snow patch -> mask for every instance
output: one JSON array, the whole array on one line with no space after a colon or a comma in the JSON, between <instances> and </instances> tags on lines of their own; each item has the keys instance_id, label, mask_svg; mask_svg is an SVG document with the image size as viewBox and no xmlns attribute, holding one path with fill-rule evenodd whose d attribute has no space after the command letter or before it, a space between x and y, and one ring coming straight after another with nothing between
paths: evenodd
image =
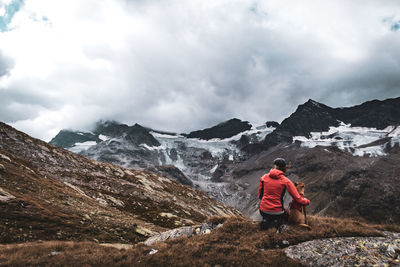
<instances>
[{"instance_id":1,"label":"snow patch","mask_svg":"<svg viewBox=\"0 0 400 267\"><path fill-rule=\"evenodd\" d=\"M351 124L345 124L343 122L337 127L330 127L327 132L310 132L311 137L309 138L302 136L297 136L293 137L293 142L297 141L301 142L301 146L304 147L312 148L316 146L335 146L344 151L350 152L355 156L370 156L374 157L387 155L385 151L386 143L380 145L368 146L364 146L387 137L391 138L390 144L393 146L396 143L400 141L400 127L390 126L382 130L379 130L375 128L359 127L351 127Z\"/></svg>"},{"instance_id":2,"label":"snow patch","mask_svg":"<svg viewBox=\"0 0 400 267\"><path fill-rule=\"evenodd\" d=\"M249 136L255 134L260 142L262 140L266 137L265 136L272 132L276 128L272 127L267 127L263 125L262 126L254 127L254 126L250 129L239 133L231 137L222 139L220 138L215 138L207 140L203 140L198 138L191 138L188 140L196 140L200 142L209 142L213 143L218 142L224 142L239 141L243 134Z\"/></svg>"},{"instance_id":3,"label":"snow patch","mask_svg":"<svg viewBox=\"0 0 400 267\"><path fill-rule=\"evenodd\" d=\"M214 166L210 171L210 173L214 173L216 170L218 166L218 164Z\"/></svg>"},{"instance_id":4,"label":"snow patch","mask_svg":"<svg viewBox=\"0 0 400 267\"><path fill-rule=\"evenodd\" d=\"M163 134L151 131L150 132L151 135L152 133L153 137L158 138L175 138L184 137L181 135L177 135Z\"/></svg>"},{"instance_id":5,"label":"snow patch","mask_svg":"<svg viewBox=\"0 0 400 267\"><path fill-rule=\"evenodd\" d=\"M111 138L112 137L108 137L104 135L100 134L98 137L100 140L105 141Z\"/></svg>"},{"instance_id":6,"label":"snow patch","mask_svg":"<svg viewBox=\"0 0 400 267\"><path fill-rule=\"evenodd\" d=\"M91 147L97 144L96 141L85 141L87 142L79 143L75 143L73 147L69 148L68 150L74 153L79 153L90 148Z\"/></svg>"},{"instance_id":7,"label":"snow patch","mask_svg":"<svg viewBox=\"0 0 400 267\"><path fill-rule=\"evenodd\" d=\"M143 143L143 144L138 145L142 147L143 147L148 150L154 151L157 150L161 150L162 148L161 146L155 147L157 146L148 146L148 145Z\"/></svg>"}]
</instances>

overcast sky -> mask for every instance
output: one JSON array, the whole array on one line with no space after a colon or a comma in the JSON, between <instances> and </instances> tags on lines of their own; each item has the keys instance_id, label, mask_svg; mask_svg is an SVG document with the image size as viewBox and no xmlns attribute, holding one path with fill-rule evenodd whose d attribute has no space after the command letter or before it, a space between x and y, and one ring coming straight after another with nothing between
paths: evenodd
<instances>
[{"instance_id":1,"label":"overcast sky","mask_svg":"<svg viewBox=\"0 0 400 267\"><path fill-rule=\"evenodd\" d=\"M162 130L185 132L204 128L234 117L257 124L272 120L280 121L295 111L296 107L310 98L334 107L355 105L371 99L383 99L400 96L400 1L366 0L316 1L184 0L0 0L0 120L35 137L48 141L62 128L87 129L98 119L112 119L129 124L137 123Z\"/></svg>"}]
</instances>

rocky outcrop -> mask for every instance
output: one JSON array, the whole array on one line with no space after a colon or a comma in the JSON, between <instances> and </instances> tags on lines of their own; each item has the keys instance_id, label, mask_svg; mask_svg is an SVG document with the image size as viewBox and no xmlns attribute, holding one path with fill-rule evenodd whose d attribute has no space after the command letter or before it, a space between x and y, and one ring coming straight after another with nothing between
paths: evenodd
<instances>
[{"instance_id":1,"label":"rocky outcrop","mask_svg":"<svg viewBox=\"0 0 400 267\"><path fill-rule=\"evenodd\" d=\"M201 130L192 132L187 135L188 138L197 138L205 140L208 140L216 138L222 139L229 138L247 130L251 129L252 125L247 122L235 118L219 124L215 126Z\"/></svg>"},{"instance_id":2,"label":"rocky outcrop","mask_svg":"<svg viewBox=\"0 0 400 267\"><path fill-rule=\"evenodd\" d=\"M298 260L303 264L310 266L400 266L400 233L385 232L385 237L348 237L328 238L309 241L293 246L288 247L284 250L287 256L293 259Z\"/></svg>"},{"instance_id":3,"label":"rocky outcrop","mask_svg":"<svg viewBox=\"0 0 400 267\"><path fill-rule=\"evenodd\" d=\"M205 223L198 225L188 226L177 228L163 232L162 232L151 237L144 241L144 245L150 246L158 242L163 242L168 240L175 239L181 237L190 237L194 235L202 235L209 234L215 229L223 226L223 224L215 224L211 222L207 222L209 223Z\"/></svg>"}]
</instances>

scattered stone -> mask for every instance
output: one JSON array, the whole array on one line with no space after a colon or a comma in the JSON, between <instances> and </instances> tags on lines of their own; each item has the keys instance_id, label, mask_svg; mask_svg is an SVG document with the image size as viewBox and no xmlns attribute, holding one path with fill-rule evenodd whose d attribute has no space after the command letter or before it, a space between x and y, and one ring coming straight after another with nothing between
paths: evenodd
<instances>
[{"instance_id":1,"label":"scattered stone","mask_svg":"<svg viewBox=\"0 0 400 267\"><path fill-rule=\"evenodd\" d=\"M284 250L287 256L309 266L393 266L399 266L400 258L400 253L396 252L400 250L400 233L384 232L385 237L360 237L332 238L313 240L289 247Z\"/></svg>"},{"instance_id":2,"label":"scattered stone","mask_svg":"<svg viewBox=\"0 0 400 267\"><path fill-rule=\"evenodd\" d=\"M49 256L54 256L64 253L59 251L58 251L54 251L50 253Z\"/></svg>"},{"instance_id":3,"label":"scattered stone","mask_svg":"<svg viewBox=\"0 0 400 267\"><path fill-rule=\"evenodd\" d=\"M6 191L0 187L0 202L6 202L10 200L15 198L16 197Z\"/></svg>"},{"instance_id":4,"label":"scattered stone","mask_svg":"<svg viewBox=\"0 0 400 267\"><path fill-rule=\"evenodd\" d=\"M159 251L155 249L151 249L150 253L149 251L149 255L150 255L154 254L158 252Z\"/></svg>"},{"instance_id":5,"label":"scattered stone","mask_svg":"<svg viewBox=\"0 0 400 267\"><path fill-rule=\"evenodd\" d=\"M173 214L169 213L162 212L161 214L160 212L160 216L170 218L176 218L177 216Z\"/></svg>"},{"instance_id":6,"label":"scattered stone","mask_svg":"<svg viewBox=\"0 0 400 267\"><path fill-rule=\"evenodd\" d=\"M206 234L206 232L207 230L211 232L211 229L213 229L213 224L211 223L206 223L202 224L200 233L202 234Z\"/></svg>"},{"instance_id":7,"label":"scattered stone","mask_svg":"<svg viewBox=\"0 0 400 267\"><path fill-rule=\"evenodd\" d=\"M290 228L288 225L284 224L283 224L278 228L276 233L282 233L287 232Z\"/></svg>"},{"instance_id":8,"label":"scattered stone","mask_svg":"<svg viewBox=\"0 0 400 267\"><path fill-rule=\"evenodd\" d=\"M197 235L200 234L201 230L200 228L197 228L196 227L195 232Z\"/></svg>"},{"instance_id":9,"label":"scattered stone","mask_svg":"<svg viewBox=\"0 0 400 267\"><path fill-rule=\"evenodd\" d=\"M0 154L0 159L7 160L5 161L11 162L11 159L7 156L3 154Z\"/></svg>"}]
</instances>

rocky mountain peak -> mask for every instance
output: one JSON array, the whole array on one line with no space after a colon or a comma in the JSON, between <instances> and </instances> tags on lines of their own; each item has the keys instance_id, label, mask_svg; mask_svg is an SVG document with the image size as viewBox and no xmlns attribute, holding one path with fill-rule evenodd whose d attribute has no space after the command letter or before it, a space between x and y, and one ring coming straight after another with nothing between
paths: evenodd
<instances>
[{"instance_id":1,"label":"rocky mountain peak","mask_svg":"<svg viewBox=\"0 0 400 267\"><path fill-rule=\"evenodd\" d=\"M122 135L126 132L128 131L129 127L128 125L120 123L116 121L110 120L102 121L97 122L94 130L92 131L98 135L102 134L103 135L111 137L118 137Z\"/></svg>"},{"instance_id":2,"label":"rocky mountain peak","mask_svg":"<svg viewBox=\"0 0 400 267\"><path fill-rule=\"evenodd\" d=\"M278 126L278 131L287 131L290 135L295 136L297 135L308 136L311 131L327 131L330 126L335 126L339 125L338 119L334 109L330 107L310 99L305 103L299 106L294 113L290 115L287 119L283 120L279 127Z\"/></svg>"},{"instance_id":3,"label":"rocky mountain peak","mask_svg":"<svg viewBox=\"0 0 400 267\"><path fill-rule=\"evenodd\" d=\"M135 145L138 145L145 144L149 146L160 146L160 144L149 132L149 130L136 123L136 124L130 127L128 127L128 131L126 133L125 138Z\"/></svg>"}]
</instances>

